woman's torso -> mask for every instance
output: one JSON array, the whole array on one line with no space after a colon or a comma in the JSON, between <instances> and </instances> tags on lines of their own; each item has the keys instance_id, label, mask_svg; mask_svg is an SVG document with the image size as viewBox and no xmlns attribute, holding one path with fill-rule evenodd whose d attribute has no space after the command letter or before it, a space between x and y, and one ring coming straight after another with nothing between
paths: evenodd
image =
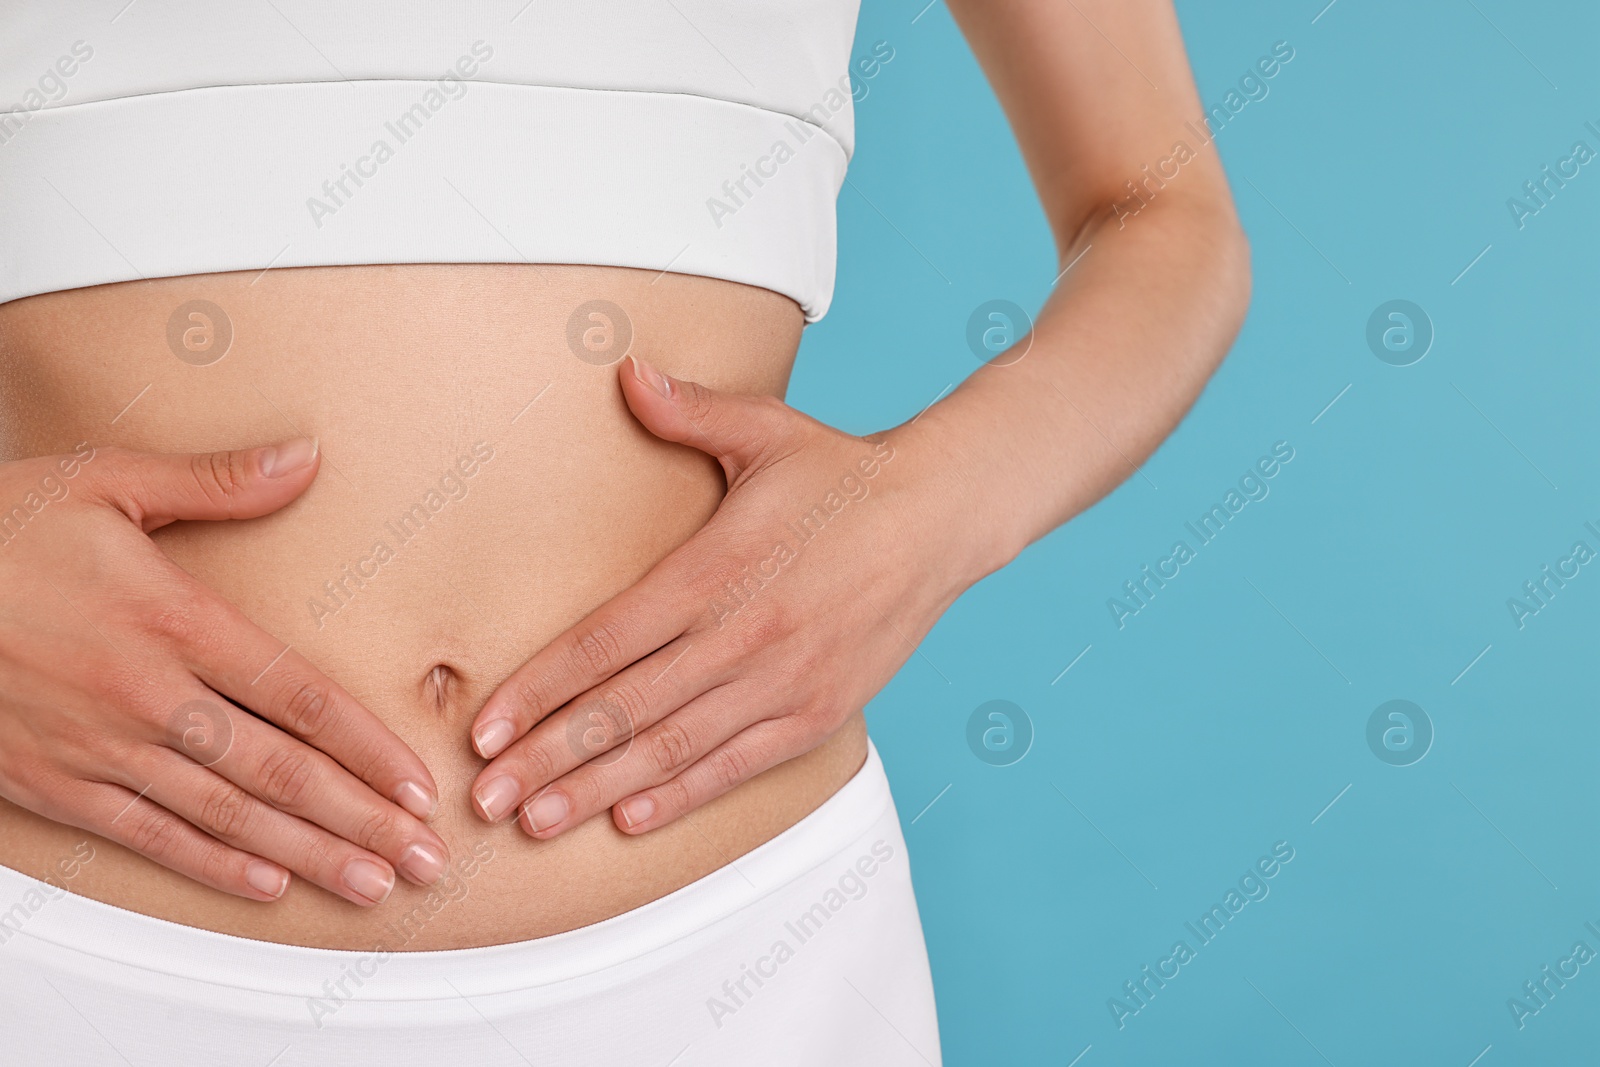
<instances>
[{"instance_id":1,"label":"woman's torso","mask_svg":"<svg viewBox=\"0 0 1600 1067\"><path fill-rule=\"evenodd\" d=\"M311 268L169 278L53 293L0 305L0 459L70 451L79 441L153 451L202 451L253 446L300 434L318 436L324 463L309 492L278 514L242 523L180 523L152 535L175 561L314 663L380 717L428 763L443 797L434 825L458 859L478 861L404 947L419 950L510 942L572 929L642 905L732 861L814 810L861 766L867 746L861 716L825 745L762 775L666 828L633 839L602 815L550 842L534 842L511 822L489 827L472 811L467 790L483 764L469 746L469 723L495 686L539 648L639 577L706 522L724 491L721 473L709 456L653 439L628 413L616 381L620 341L669 372L732 391L782 395L804 321L794 301L767 290L708 278L602 266L407 265ZM370 948L430 894L400 879L386 904L363 910L298 880L278 904L253 904L200 886L107 842L0 801L0 863L42 879L91 841L95 859L73 867L72 891L160 918L258 939L325 947ZM188 318L194 300L222 309L216 322ZM579 306L607 300L611 326Z\"/></svg>"}]
</instances>

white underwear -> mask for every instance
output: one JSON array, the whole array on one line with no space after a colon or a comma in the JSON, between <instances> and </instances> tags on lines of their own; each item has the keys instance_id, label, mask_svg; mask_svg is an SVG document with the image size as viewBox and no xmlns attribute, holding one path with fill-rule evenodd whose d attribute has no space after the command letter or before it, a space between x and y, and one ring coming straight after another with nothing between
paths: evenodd
<instances>
[{"instance_id":1,"label":"white underwear","mask_svg":"<svg viewBox=\"0 0 1600 1067\"><path fill-rule=\"evenodd\" d=\"M308 1065L564 1065L648 1067L711 1065L939 1065L940 1053L931 980L900 826L877 750L871 747L865 765L840 791L797 825L733 863L653 903L585 928L531 941L462 950L390 953L323 950L256 941L178 925L88 900L0 866L0 1060L8 1064L139 1067L304 1067Z\"/></svg>"}]
</instances>

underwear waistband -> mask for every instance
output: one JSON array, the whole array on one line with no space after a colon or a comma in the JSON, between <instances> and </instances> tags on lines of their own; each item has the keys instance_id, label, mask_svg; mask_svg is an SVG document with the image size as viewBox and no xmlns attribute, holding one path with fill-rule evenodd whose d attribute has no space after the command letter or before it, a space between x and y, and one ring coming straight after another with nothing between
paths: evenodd
<instances>
[{"instance_id":1,"label":"underwear waistband","mask_svg":"<svg viewBox=\"0 0 1600 1067\"><path fill-rule=\"evenodd\" d=\"M380 952L385 981L362 994L367 1000L429 1000L503 993L566 982L627 963L688 938L776 892L852 847L888 813L893 819L892 798L879 753L869 740L865 764L837 793L792 827L732 863L657 900L599 923L543 938L486 947L414 952ZM36 939L98 961L213 986L300 997L316 994L330 974L373 957L375 952L321 949L259 941L176 924L72 894L0 866L0 901L19 901L31 892L51 898L18 929L1 930L7 937Z\"/></svg>"}]
</instances>

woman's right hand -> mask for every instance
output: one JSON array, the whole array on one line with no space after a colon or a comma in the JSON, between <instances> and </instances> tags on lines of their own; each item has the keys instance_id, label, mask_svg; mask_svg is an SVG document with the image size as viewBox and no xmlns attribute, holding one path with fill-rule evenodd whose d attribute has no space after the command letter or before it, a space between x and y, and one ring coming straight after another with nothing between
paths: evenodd
<instances>
[{"instance_id":1,"label":"woman's right hand","mask_svg":"<svg viewBox=\"0 0 1600 1067\"><path fill-rule=\"evenodd\" d=\"M215 889L258 901L276 900L287 890L290 872L360 905L386 899L398 869L419 885L438 881L448 861L446 845L423 821L436 809L437 787L422 760L372 714L304 659L171 561L146 534L176 520L248 519L274 512L300 495L313 480L319 462L313 442L302 438L267 447L209 454L154 454L80 445L75 454L0 462L0 796L47 818L94 832Z\"/></svg>"}]
</instances>

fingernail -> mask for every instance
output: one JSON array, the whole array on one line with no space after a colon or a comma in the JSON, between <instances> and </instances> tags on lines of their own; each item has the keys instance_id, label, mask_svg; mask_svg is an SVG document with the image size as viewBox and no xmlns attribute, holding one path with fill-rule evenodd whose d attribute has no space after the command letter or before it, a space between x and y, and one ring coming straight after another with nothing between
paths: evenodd
<instances>
[{"instance_id":1,"label":"fingernail","mask_svg":"<svg viewBox=\"0 0 1600 1067\"><path fill-rule=\"evenodd\" d=\"M512 738L514 731L512 724L505 720L495 720L479 728L474 735L474 743L480 755L486 758L492 758L505 748Z\"/></svg>"},{"instance_id":2,"label":"fingernail","mask_svg":"<svg viewBox=\"0 0 1600 1067\"><path fill-rule=\"evenodd\" d=\"M492 779L475 793L475 800L484 817L491 822L496 821L507 813L516 802L523 791L514 778L503 776Z\"/></svg>"},{"instance_id":3,"label":"fingernail","mask_svg":"<svg viewBox=\"0 0 1600 1067\"><path fill-rule=\"evenodd\" d=\"M287 872L265 861L253 860L246 867L246 881L253 888L275 899L281 897L287 888L289 880Z\"/></svg>"},{"instance_id":4,"label":"fingernail","mask_svg":"<svg viewBox=\"0 0 1600 1067\"><path fill-rule=\"evenodd\" d=\"M401 854L400 865L403 872L413 881L420 885L427 886L432 885L440 879L444 870L444 860L433 847L420 843L416 843L407 847Z\"/></svg>"},{"instance_id":5,"label":"fingernail","mask_svg":"<svg viewBox=\"0 0 1600 1067\"><path fill-rule=\"evenodd\" d=\"M385 867L365 859L358 858L350 861L345 865L343 872L345 881L349 888L374 904L382 903L388 896L393 888L394 878L393 873Z\"/></svg>"},{"instance_id":6,"label":"fingernail","mask_svg":"<svg viewBox=\"0 0 1600 1067\"><path fill-rule=\"evenodd\" d=\"M650 819L656 811L656 805L654 800L647 796L637 796L624 801L620 806L620 812L626 827L630 829L642 824Z\"/></svg>"},{"instance_id":7,"label":"fingernail","mask_svg":"<svg viewBox=\"0 0 1600 1067\"><path fill-rule=\"evenodd\" d=\"M670 387L668 378L647 361L630 355L633 362L635 376L649 386L661 396L670 399Z\"/></svg>"},{"instance_id":8,"label":"fingernail","mask_svg":"<svg viewBox=\"0 0 1600 1067\"><path fill-rule=\"evenodd\" d=\"M316 440L301 437L268 448L261 457L261 467L263 475L270 478L282 477L304 468L316 457L318 444Z\"/></svg>"},{"instance_id":9,"label":"fingernail","mask_svg":"<svg viewBox=\"0 0 1600 1067\"><path fill-rule=\"evenodd\" d=\"M393 797L394 802L418 819L429 820L437 811L438 803L436 798L416 782L407 780L401 783L397 788Z\"/></svg>"},{"instance_id":10,"label":"fingernail","mask_svg":"<svg viewBox=\"0 0 1600 1067\"><path fill-rule=\"evenodd\" d=\"M524 817L530 833L536 833L550 828L562 822L568 815L570 808L567 798L561 793L552 791L545 793L524 807Z\"/></svg>"}]
</instances>

